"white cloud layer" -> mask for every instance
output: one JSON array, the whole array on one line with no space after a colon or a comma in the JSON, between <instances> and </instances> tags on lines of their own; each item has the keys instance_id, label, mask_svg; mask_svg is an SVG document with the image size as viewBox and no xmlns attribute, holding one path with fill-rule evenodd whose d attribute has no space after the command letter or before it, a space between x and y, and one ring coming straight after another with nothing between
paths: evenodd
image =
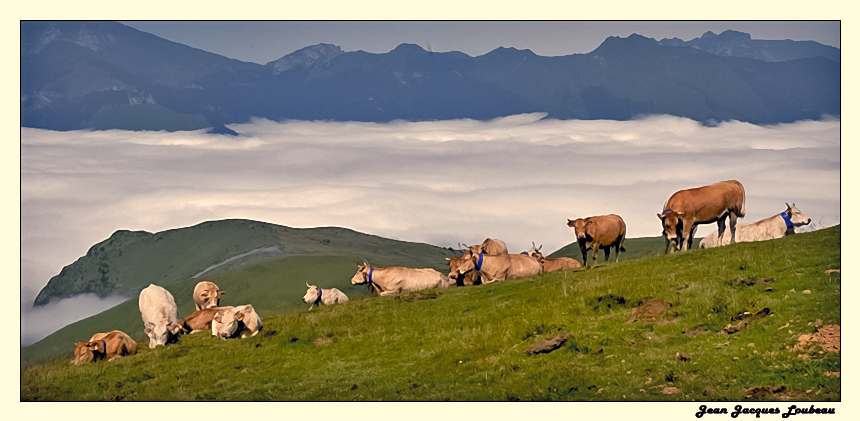
<instances>
[{"instance_id":1,"label":"white cloud layer","mask_svg":"<svg viewBox=\"0 0 860 421\"><path fill-rule=\"evenodd\" d=\"M447 246L478 242L487 236L505 240L512 251L526 250L534 240L550 252L574 241L566 219L616 212L626 220L629 237L658 236L662 230L656 216L672 192L728 179L740 180L747 190L747 217L741 222L751 222L782 212L785 202L794 202L808 216L826 226L840 219L840 120L758 126L733 121L709 128L690 120L665 115L624 122L541 120L542 114L512 116L487 122L469 120L389 123L262 121L230 126L240 137L190 132L73 131L57 132L26 128L21 129L21 170L22 332L22 339L47 334L71 321L59 304L50 319L35 317L50 310L31 310L31 303L48 279L118 229L159 231L227 218L246 218L295 227L340 226L390 238ZM99 311L116 304L109 300L102 305L86 304ZM705 236L714 229L705 225L696 234Z\"/></svg>"}]
</instances>

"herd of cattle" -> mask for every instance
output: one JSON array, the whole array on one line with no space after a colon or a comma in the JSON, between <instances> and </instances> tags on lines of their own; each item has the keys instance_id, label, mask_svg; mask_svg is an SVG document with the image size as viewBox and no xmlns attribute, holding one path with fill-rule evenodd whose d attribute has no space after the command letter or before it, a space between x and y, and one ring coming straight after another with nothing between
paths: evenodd
<instances>
[{"instance_id":1,"label":"herd of cattle","mask_svg":"<svg viewBox=\"0 0 860 421\"><path fill-rule=\"evenodd\" d=\"M745 216L745 190L739 181L731 180L706 186L678 191L671 196L657 215L662 224L667 253L691 248L697 226L716 222L719 229L699 242L699 248L710 248L741 242L761 241L783 237L794 233L794 227L808 224L812 221L791 204L781 213L750 224L737 224L737 220ZM581 267L580 262L571 258L545 258L540 252L541 247L533 245L529 251L518 254L509 254L504 241L487 238L482 243L463 249L463 256L447 259L451 271L447 276L435 270L400 267L373 267L364 261L350 281L354 285L364 284L381 296L398 294L403 292L456 285L474 285ZM204 281L197 284L193 293L196 311L185 318L179 318L174 298L165 288L152 284L140 292L139 306L150 348L177 342L180 335L206 331L222 339L253 337L262 329L262 321L251 305L218 307L224 293L212 282ZM573 228L585 265L588 250L593 250L592 263L596 262L598 251L604 250L604 260L608 260L610 251L614 246L616 263L626 235L626 225L620 216L613 214L568 220L567 226ZM87 341L77 342L73 363L78 364L105 359L111 360L138 352L136 342L123 332L116 330L106 333L96 333ZM348 302L348 297L336 288L322 289L306 283L308 289L303 301L314 306ZM726 219L730 234L726 235Z\"/></svg>"}]
</instances>

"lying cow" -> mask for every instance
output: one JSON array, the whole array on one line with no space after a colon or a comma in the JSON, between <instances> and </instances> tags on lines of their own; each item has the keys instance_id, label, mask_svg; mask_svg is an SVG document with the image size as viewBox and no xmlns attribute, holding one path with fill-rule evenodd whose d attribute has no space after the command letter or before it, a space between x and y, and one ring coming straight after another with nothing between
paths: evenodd
<instances>
[{"instance_id":1,"label":"lying cow","mask_svg":"<svg viewBox=\"0 0 860 421\"><path fill-rule=\"evenodd\" d=\"M471 271L476 271L479 275L482 283L488 283L535 275L541 273L542 267L540 263L536 259L525 254L510 254L490 255L482 253L477 253L470 249L466 251L463 257L463 261L448 276L452 279L459 274L465 274Z\"/></svg>"},{"instance_id":2,"label":"lying cow","mask_svg":"<svg viewBox=\"0 0 860 421\"><path fill-rule=\"evenodd\" d=\"M424 269L419 269L403 267L372 267L366 263L359 265L358 270L351 280L351 284L366 284L381 296L394 295L403 292L414 291L431 288L447 287L455 282L436 270L428 268Z\"/></svg>"},{"instance_id":3,"label":"lying cow","mask_svg":"<svg viewBox=\"0 0 860 421\"><path fill-rule=\"evenodd\" d=\"M457 286L476 285L482 283L477 273L473 271L463 274L456 273L456 269L464 259L460 255L460 257L445 258L449 265L450 271L449 278L454 279Z\"/></svg>"},{"instance_id":4,"label":"lying cow","mask_svg":"<svg viewBox=\"0 0 860 421\"><path fill-rule=\"evenodd\" d=\"M734 244L736 240L736 231L737 219L745 216L745 189L739 181L729 180L706 186L677 191L673 194L664 205L662 213L656 214L663 224L663 233L666 243L666 252L678 250L685 251L692 247L693 238L698 225L717 222L718 228L719 243L724 245L725 222L728 217L731 234L730 244Z\"/></svg>"},{"instance_id":5,"label":"lying cow","mask_svg":"<svg viewBox=\"0 0 860 421\"><path fill-rule=\"evenodd\" d=\"M583 263L587 265L587 254L588 250L593 249L592 258L592 265L596 264L598 250L603 249L605 256L604 261L608 261L611 247L615 247L616 262L618 261L619 251L626 252L623 244L626 234L626 225L621 217L614 214L609 215L595 216L573 220L568 219L567 226L573 228L576 236L579 247L583 257Z\"/></svg>"},{"instance_id":6,"label":"lying cow","mask_svg":"<svg viewBox=\"0 0 860 421\"><path fill-rule=\"evenodd\" d=\"M252 337L258 334L262 328L262 321L251 304L241 306L233 307L216 312L212 320L211 327L212 335L217 336L224 340L231 338L247 338Z\"/></svg>"},{"instance_id":7,"label":"lying cow","mask_svg":"<svg viewBox=\"0 0 860 421\"><path fill-rule=\"evenodd\" d=\"M321 304L330 305L338 303L345 303L349 301L348 297L342 292L336 288L326 289L322 289L314 285L310 285L306 283L308 290L303 299L304 302L312 304L308 311L313 309L314 306L318 306Z\"/></svg>"},{"instance_id":8,"label":"lying cow","mask_svg":"<svg viewBox=\"0 0 860 421\"><path fill-rule=\"evenodd\" d=\"M546 273L570 269L580 268L581 264L577 260L568 257L554 258L545 258L540 251L542 245L539 247L535 247L533 242L533 248L526 253L537 260L542 265L542 272Z\"/></svg>"},{"instance_id":9,"label":"lying cow","mask_svg":"<svg viewBox=\"0 0 860 421\"><path fill-rule=\"evenodd\" d=\"M149 286L141 291L139 298L139 307L145 327L145 332L149 337L149 348L153 349L158 346L177 342L182 331L181 327L177 323L177 307L173 297L166 289L153 284Z\"/></svg>"},{"instance_id":10,"label":"lying cow","mask_svg":"<svg viewBox=\"0 0 860 421\"><path fill-rule=\"evenodd\" d=\"M106 359L113 361L124 356L137 354L137 343L123 331L116 330L106 333L95 333L88 342L81 341L76 343L75 358L72 362L77 365L90 362Z\"/></svg>"},{"instance_id":11,"label":"lying cow","mask_svg":"<svg viewBox=\"0 0 860 421\"><path fill-rule=\"evenodd\" d=\"M193 300L197 310L208 308L218 307L221 297L226 294L224 291L220 291L217 285L209 281L200 281L195 287L193 294Z\"/></svg>"},{"instance_id":12,"label":"lying cow","mask_svg":"<svg viewBox=\"0 0 860 421\"><path fill-rule=\"evenodd\" d=\"M786 236L794 234L795 227L806 225L810 223L811 219L802 214L800 210L796 208L794 204L790 205L786 203L787 209L783 212L756 222L747 224L738 224L736 227L736 242L747 242L762 241L781 238ZM720 243L718 239L718 232L715 231L703 239L699 244L699 248L713 248L728 244Z\"/></svg>"},{"instance_id":13,"label":"lying cow","mask_svg":"<svg viewBox=\"0 0 860 421\"><path fill-rule=\"evenodd\" d=\"M188 334L211 330L212 321L215 315L220 311L232 309L232 306L226 306L224 307L218 307L199 309L187 317L178 319L177 322L182 328L184 334Z\"/></svg>"}]
</instances>

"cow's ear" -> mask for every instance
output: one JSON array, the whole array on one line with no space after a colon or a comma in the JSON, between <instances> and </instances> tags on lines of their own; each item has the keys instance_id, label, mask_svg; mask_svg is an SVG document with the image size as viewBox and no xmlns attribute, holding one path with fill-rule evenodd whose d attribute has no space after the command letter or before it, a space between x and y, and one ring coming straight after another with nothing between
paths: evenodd
<instances>
[{"instance_id":1,"label":"cow's ear","mask_svg":"<svg viewBox=\"0 0 860 421\"><path fill-rule=\"evenodd\" d=\"M664 214L660 213L657 213L657 215L658 219L662 219L660 220L664 219Z\"/></svg>"},{"instance_id":2,"label":"cow's ear","mask_svg":"<svg viewBox=\"0 0 860 421\"><path fill-rule=\"evenodd\" d=\"M685 215L685 211L680 211L675 213L678 215L681 216Z\"/></svg>"},{"instance_id":3,"label":"cow's ear","mask_svg":"<svg viewBox=\"0 0 860 421\"><path fill-rule=\"evenodd\" d=\"M222 321L222 315L219 311L219 313L215 313L217 314L213 317L213 320L219 323L223 322Z\"/></svg>"},{"instance_id":4,"label":"cow's ear","mask_svg":"<svg viewBox=\"0 0 860 421\"><path fill-rule=\"evenodd\" d=\"M236 315L235 320L240 321L242 321L244 319L245 313L241 312Z\"/></svg>"},{"instance_id":5,"label":"cow's ear","mask_svg":"<svg viewBox=\"0 0 860 421\"><path fill-rule=\"evenodd\" d=\"M220 296L224 296L226 293L225 291L220 291Z\"/></svg>"},{"instance_id":6,"label":"cow's ear","mask_svg":"<svg viewBox=\"0 0 860 421\"><path fill-rule=\"evenodd\" d=\"M144 333L148 335L152 333L152 329L148 327L146 329L145 327Z\"/></svg>"}]
</instances>

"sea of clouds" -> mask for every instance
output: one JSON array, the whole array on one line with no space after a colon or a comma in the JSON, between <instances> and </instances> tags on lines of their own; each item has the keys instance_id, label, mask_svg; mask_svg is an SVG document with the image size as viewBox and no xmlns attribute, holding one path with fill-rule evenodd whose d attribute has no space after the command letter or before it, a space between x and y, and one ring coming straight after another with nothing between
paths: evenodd
<instances>
[{"instance_id":1,"label":"sea of clouds","mask_svg":"<svg viewBox=\"0 0 860 421\"><path fill-rule=\"evenodd\" d=\"M632 121L542 120L543 114L525 114L483 122L470 120L386 123L273 121L261 120L229 126L239 137L191 132L61 131L21 128L21 338L23 347L70 323L118 304L123 298L80 297L33 309L32 303L39 290L64 267L85 254L89 247L121 229L155 232L221 219L244 218L295 227L337 226L394 239L456 247L458 243L474 244L488 237L503 239L512 252L528 249L534 240L547 254L575 240L566 219L614 213L625 218L629 238L660 235L661 227L656 215L673 191L735 178L745 185L747 216L740 222L752 222L784 211L785 202L795 203L819 228L840 223L840 120L834 119L765 126L730 121L711 128L680 117L654 116ZM714 226L701 226L696 235L702 237L713 231Z\"/></svg>"}]
</instances>

